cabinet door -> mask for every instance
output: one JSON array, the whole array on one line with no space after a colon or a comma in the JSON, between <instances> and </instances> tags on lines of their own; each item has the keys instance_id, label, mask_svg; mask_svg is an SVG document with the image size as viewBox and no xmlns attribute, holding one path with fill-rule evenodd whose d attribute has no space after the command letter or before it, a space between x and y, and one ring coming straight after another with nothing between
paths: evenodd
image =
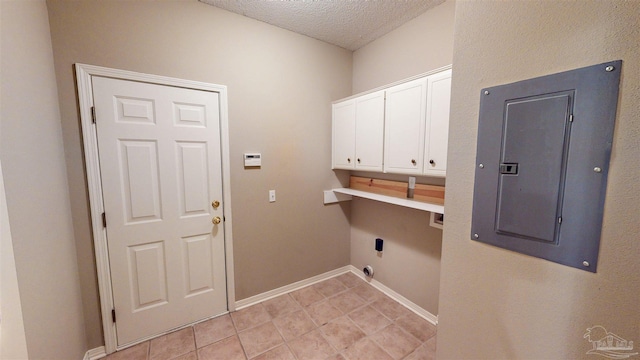
<instances>
[{"instance_id":1,"label":"cabinet door","mask_svg":"<svg viewBox=\"0 0 640 360\"><path fill-rule=\"evenodd\" d=\"M386 90L385 129L385 140L384 171L393 173L422 174L423 163L427 83L425 78L412 81L392 87Z\"/></svg>"},{"instance_id":2,"label":"cabinet door","mask_svg":"<svg viewBox=\"0 0 640 360\"><path fill-rule=\"evenodd\" d=\"M355 151L356 157L355 169L367 171L383 171L384 115L384 110L385 104L384 95L384 91L379 91L355 99L356 115Z\"/></svg>"},{"instance_id":3,"label":"cabinet door","mask_svg":"<svg viewBox=\"0 0 640 360\"><path fill-rule=\"evenodd\" d=\"M355 100L349 100L339 103L333 104L332 109L332 130L333 136L332 143L332 169L353 169L355 164L355 139L356 123Z\"/></svg>"},{"instance_id":4,"label":"cabinet door","mask_svg":"<svg viewBox=\"0 0 640 360\"><path fill-rule=\"evenodd\" d=\"M427 106L424 167L424 174L432 176L446 176L446 170L449 120L451 81L451 69L428 77L428 89Z\"/></svg>"}]
</instances>

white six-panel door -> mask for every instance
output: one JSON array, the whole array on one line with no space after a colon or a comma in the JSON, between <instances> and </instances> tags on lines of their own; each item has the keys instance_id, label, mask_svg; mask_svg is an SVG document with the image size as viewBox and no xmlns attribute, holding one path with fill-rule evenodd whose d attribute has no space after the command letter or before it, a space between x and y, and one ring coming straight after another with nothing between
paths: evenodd
<instances>
[{"instance_id":1,"label":"white six-panel door","mask_svg":"<svg viewBox=\"0 0 640 360\"><path fill-rule=\"evenodd\" d=\"M222 194L219 95L215 92L187 89L93 76L92 81L95 109L104 206L107 223L107 237L113 296L117 318L116 325L118 347L227 311ZM211 222L217 217L221 220L218 225ZM221 205L213 207L213 201L218 201Z\"/></svg>"}]
</instances>

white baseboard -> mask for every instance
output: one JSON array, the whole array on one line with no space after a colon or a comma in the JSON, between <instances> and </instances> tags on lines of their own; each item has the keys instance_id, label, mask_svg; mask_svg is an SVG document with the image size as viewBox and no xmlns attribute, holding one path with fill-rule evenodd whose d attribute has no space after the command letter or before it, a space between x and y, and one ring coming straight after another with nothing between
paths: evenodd
<instances>
[{"instance_id":1,"label":"white baseboard","mask_svg":"<svg viewBox=\"0 0 640 360\"><path fill-rule=\"evenodd\" d=\"M375 288L381 291L405 307L436 326L439 318L427 311L378 281L374 279L366 278L360 270L350 264L343 267L300 281L275 289L244 299L235 302L236 310L248 307L284 294L292 292L313 284L350 272L371 284ZM89 350L85 355L83 360L96 360L106 357L106 351L104 346Z\"/></svg>"},{"instance_id":2,"label":"white baseboard","mask_svg":"<svg viewBox=\"0 0 640 360\"><path fill-rule=\"evenodd\" d=\"M438 321L438 316L432 314L393 290L389 288L375 279L367 278L364 275L362 271L351 265L349 267L351 272L369 283L374 287L381 291L408 309L420 316L434 325L437 325Z\"/></svg>"},{"instance_id":3,"label":"white baseboard","mask_svg":"<svg viewBox=\"0 0 640 360\"><path fill-rule=\"evenodd\" d=\"M349 265L303 280L269 291L235 302L236 311L250 306L305 287L351 271L352 266ZM106 351L104 346L102 346L97 348L89 350L85 355L83 360L95 360L100 359L106 356ZM143 339L139 342L150 340L148 339ZM131 346L136 344L129 344L126 346ZM189 324L185 326L191 326L194 324ZM177 329L173 329L169 331L174 331ZM153 337L159 336L158 334Z\"/></svg>"},{"instance_id":4,"label":"white baseboard","mask_svg":"<svg viewBox=\"0 0 640 360\"><path fill-rule=\"evenodd\" d=\"M104 346L101 346L96 348L88 350L85 355L83 359L84 360L95 360L100 359L106 357L106 350Z\"/></svg>"},{"instance_id":5,"label":"white baseboard","mask_svg":"<svg viewBox=\"0 0 640 360\"><path fill-rule=\"evenodd\" d=\"M235 302L236 310L239 310L276 297L284 294L289 293L310 285L341 275L350 271L352 266L348 265L343 267L303 280L278 288L244 299Z\"/></svg>"},{"instance_id":6,"label":"white baseboard","mask_svg":"<svg viewBox=\"0 0 640 360\"><path fill-rule=\"evenodd\" d=\"M438 320L437 316L432 314L378 281L374 279L370 279L365 277L362 271L351 265L334 270L303 280L275 289L244 299L235 302L236 310L239 310L276 297L328 279L334 277L350 272L361 278L369 283L375 288L381 291L407 308L421 317L433 324L437 325Z\"/></svg>"}]
</instances>

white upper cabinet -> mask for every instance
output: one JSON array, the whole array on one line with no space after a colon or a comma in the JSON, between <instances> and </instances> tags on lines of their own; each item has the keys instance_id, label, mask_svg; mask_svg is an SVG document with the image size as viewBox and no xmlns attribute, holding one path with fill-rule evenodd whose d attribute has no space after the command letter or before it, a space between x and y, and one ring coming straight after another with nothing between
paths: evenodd
<instances>
[{"instance_id":1,"label":"white upper cabinet","mask_svg":"<svg viewBox=\"0 0 640 360\"><path fill-rule=\"evenodd\" d=\"M333 109L333 169L350 169L368 171L382 171L383 153L384 111L384 91L377 91L357 98L334 104Z\"/></svg>"},{"instance_id":2,"label":"white upper cabinet","mask_svg":"<svg viewBox=\"0 0 640 360\"><path fill-rule=\"evenodd\" d=\"M370 93L333 104L333 159L332 168L444 177L446 173L446 166L451 80L451 70L449 69Z\"/></svg>"},{"instance_id":3,"label":"white upper cabinet","mask_svg":"<svg viewBox=\"0 0 640 360\"><path fill-rule=\"evenodd\" d=\"M355 114L355 100L349 100L332 105L332 115L333 119L332 124L333 127L332 132L333 136L332 145L332 157L333 161L332 168L337 169L353 169L355 162L355 133L356 129Z\"/></svg>"},{"instance_id":4,"label":"white upper cabinet","mask_svg":"<svg viewBox=\"0 0 640 360\"><path fill-rule=\"evenodd\" d=\"M386 89L385 133L384 171L392 173L421 174L423 170L425 121L427 97L427 79L422 78Z\"/></svg>"},{"instance_id":5,"label":"white upper cabinet","mask_svg":"<svg viewBox=\"0 0 640 360\"><path fill-rule=\"evenodd\" d=\"M424 163L423 172L425 175L445 177L446 171L449 119L451 83L451 70L447 70L428 77L428 88L425 143L424 152Z\"/></svg>"},{"instance_id":6,"label":"white upper cabinet","mask_svg":"<svg viewBox=\"0 0 640 360\"><path fill-rule=\"evenodd\" d=\"M379 91L356 99L356 158L355 169L366 171L383 171L383 150L384 118L385 101L384 98L384 91Z\"/></svg>"}]
</instances>

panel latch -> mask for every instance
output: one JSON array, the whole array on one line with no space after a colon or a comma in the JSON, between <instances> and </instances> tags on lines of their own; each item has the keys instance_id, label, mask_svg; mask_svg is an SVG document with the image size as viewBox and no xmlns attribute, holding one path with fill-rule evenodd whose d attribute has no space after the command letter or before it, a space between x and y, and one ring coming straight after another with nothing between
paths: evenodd
<instances>
[{"instance_id":1,"label":"panel latch","mask_svg":"<svg viewBox=\"0 0 640 360\"><path fill-rule=\"evenodd\" d=\"M515 175L519 174L518 173L518 163L504 163L500 164L500 174Z\"/></svg>"}]
</instances>

